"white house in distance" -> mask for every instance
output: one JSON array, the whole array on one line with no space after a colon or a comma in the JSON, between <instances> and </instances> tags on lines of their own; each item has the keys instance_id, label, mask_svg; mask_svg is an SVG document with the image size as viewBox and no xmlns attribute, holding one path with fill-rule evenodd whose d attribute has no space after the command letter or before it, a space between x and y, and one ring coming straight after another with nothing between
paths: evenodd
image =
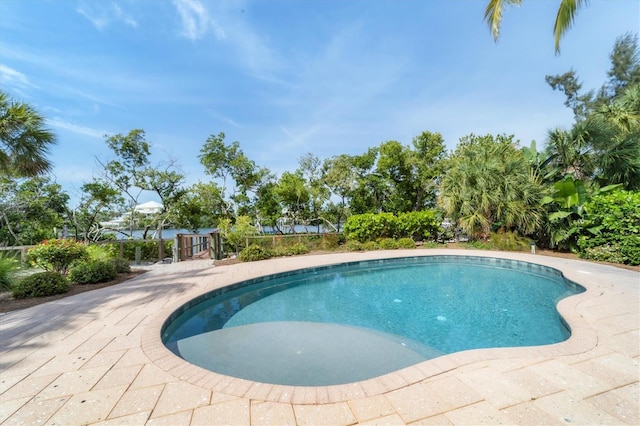
<instances>
[{"instance_id":1,"label":"white house in distance","mask_svg":"<svg viewBox=\"0 0 640 426\"><path fill-rule=\"evenodd\" d=\"M137 212L148 216L160 213L163 209L163 205L161 203L154 201L151 201L137 205L134 209Z\"/></svg>"},{"instance_id":2,"label":"white house in distance","mask_svg":"<svg viewBox=\"0 0 640 426\"><path fill-rule=\"evenodd\" d=\"M158 202L154 201L150 201L135 206L134 210L139 213L148 217L160 213L164 208L162 204ZM116 229L126 227L129 213L125 213L125 214L117 218L107 221L99 223L104 227Z\"/></svg>"}]
</instances>

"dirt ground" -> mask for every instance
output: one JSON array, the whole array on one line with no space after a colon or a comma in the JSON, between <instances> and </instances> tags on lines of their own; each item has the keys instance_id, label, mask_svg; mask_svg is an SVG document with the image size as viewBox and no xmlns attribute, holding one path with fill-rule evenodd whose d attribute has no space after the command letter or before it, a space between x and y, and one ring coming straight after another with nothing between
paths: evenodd
<instances>
[{"instance_id":1,"label":"dirt ground","mask_svg":"<svg viewBox=\"0 0 640 426\"><path fill-rule=\"evenodd\" d=\"M146 272L142 269L132 269L132 272L118 275L116 279L108 282L95 284L83 285L72 285L69 292L52 296L23 299L13 299L9 293L0 293L0 314L29 307L81 293L98 289L118 284L133 278ZM579 259L575 254L571 253L556 252L549 250L537 250L538 255L558 257L573 259ZM213 263L217 266L222 266L239 263L238 258L231 259L217 260ZM634 266L615 264L610 265L638 272L640 272L640 266ZM458 248L463 250L463 247L456 247L455 245L449 244L447 248ZM319 253L309 253L313 255ZM601 264L606 262L597 262Z\"/></svg>"}]
</instances>

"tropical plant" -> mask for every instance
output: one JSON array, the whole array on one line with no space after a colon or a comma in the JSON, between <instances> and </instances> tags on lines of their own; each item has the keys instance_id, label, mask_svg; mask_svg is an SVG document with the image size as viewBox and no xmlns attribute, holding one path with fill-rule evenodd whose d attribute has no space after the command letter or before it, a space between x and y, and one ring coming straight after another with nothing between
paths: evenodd
<instances>
[{"instance_id":1,"label":"tropical plant","mask_svg":"<svg viewBox=\"0 0 640 426\"><path fill-rule=\"evenodd\" d=\"M47 157L50 148L56 141L55 135L44 127L45 119L28 104L12 100L6 93L0 91L0 175L13 175L21 177L32 177L51 171L51 164Z\"/></svg>"},{"instance_id":2,"label":"tropical plant","mask_svg":"<svg viewBox=\"0 0 640 426\"><path fill-rule=\"evenodd\" d=\"M88 253L85 245L70 239L56 239L44 241L30 249L27 254L27 259L35 265L49 271L53 271L65 275L70 267L73 263L88 259Z\"/></svg>"},{"instance_id":3,"label":"tropical plant","mask_svg":"<svg viewBox=\"0 0 640 426\"><path fill-rule=\"evenodd\" d=\"M560 40L573 23L578 9L587 2L585 0L561 0L557 13L554 26L555 50L558 54L560 50ZM505 6L514 5L520 5L523 0L490 0L485 10L484 18L489 25L493 37L497 41L499 37L503 10Z\"/></svg>"},{"instance_id":4,"label":"tropical plant","mask_svg":"<svg viewBox=\"0 0 640 426\"><path fill-rule=\"evenodd\" d=\"M578 238L582 233L588 232L594 235L599 231L594 226L585 226L586 206L591 196L602 194L620 188L620 185L613 185L601 188L595 188L589 193L583 181L575 178L571 175L566 175L562 180L555 183L552 187L552 193L541 200L541 204L547 208L548 218L547 223L551 246L562 249L576 251Z\"/></svg>"},{"instance_id":5,"label":"tropical plant","mask_svg":"<svg viewBox=\"0 0 640 426\"><path fill-rule=\"evenodd\" d=\"M499 135L495 137L489 135L480 137L472 134L461 139L460 144L448 160L447 170L441 182L439 202L447 217L452 219L469 235L475 238L487 239L491 231L500 228L517 232L521 235L530 235L542 225L543 210L540 204L544 190L536 175L527 164L522 151L516 148L512 136Z\"/></svg>"}]
</instances>

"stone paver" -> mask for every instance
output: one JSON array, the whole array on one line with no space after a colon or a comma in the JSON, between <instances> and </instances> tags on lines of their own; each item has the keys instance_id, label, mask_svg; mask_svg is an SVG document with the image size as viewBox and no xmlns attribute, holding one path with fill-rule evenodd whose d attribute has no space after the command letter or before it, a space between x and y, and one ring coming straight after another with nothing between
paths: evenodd
<instances>
[{"instance_id":1,"label":"stone paver","mask_svg":"<svg viewBox=\"0 0 640 426\"><path fill-rule=\"evenodd\" d=\"M605 265L526 254L436 249L332 254L287 258L213 268L211 260L156 266L131 281L18 311L0 315L0 424L118 425L123 424L173 425L224 424L283 425L354 424L379 425L516 424L640 424L640 273ZM454 255L502 257L547 265L561 270L567 278L585 286L589 291L561 301L557 307L574 332L567 342L539 347L474 350L440 357L381 377L355 383L325 387L293 387L251 382L204 371L174 356L160 342L160 330L165 319L182 304L204 292L253 277L300 268L351 261L417 255Z\"/></svg>"}]
</instances>

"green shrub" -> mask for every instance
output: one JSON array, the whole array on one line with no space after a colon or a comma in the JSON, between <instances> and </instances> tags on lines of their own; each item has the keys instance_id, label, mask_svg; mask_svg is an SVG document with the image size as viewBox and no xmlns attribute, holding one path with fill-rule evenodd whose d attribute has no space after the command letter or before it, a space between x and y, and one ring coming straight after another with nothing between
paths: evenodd
<instances>
[{"instance_id":1,"label":"green shrub","mask_svg":"<svg viewBox=\"0 0 640 426\"><path fill-rule=\"evenodd\" d=\"M106 260L114 257L113 250L106 245L92 244L87 246L88 260Z\"/></svg>"},{"instance_id":2,"label":"green shrub","mask_svg":"<svg viewBox=\"0 0 640 426\"><path fill-rule=\"evenodd\" d=\"M446 245L444 245L435 241L426 241L428 242L424 242L421 246L423 248L446 248Z\"/></svg>"},{"instance_id":3,"label":"green shrub","mask_svg":"<svg viewBox=\"0 0 640 426\"><path fill-rule=\"evenodd\" d=\"M111 261L101 260L94 260L83 263L71 269L69 275L69 280L79 284L90 284L110 281L116 278L117 275L115 266Z\"/></svg>"},{"instance_id":4,"label":"green shrub","mask_svg":"<svg viewBox=\"0 0 640 426\"><path fill-rule=\"evenodd\" d=\"M633 265L640 265L640 235L633 236L629 236L621 240L620 244L621 252L624 257L626 264Z\"/></svg>"},{"instance_id":5,"label":"green shrub","mask_svg":"<svg viewBox=\"0 0 640 426\"><path fill-rule=\"evenodd\" d=\"M117 258L112 258L107 260L111 263L112 263L117 273L127 273L131 272L130 262L123 258Z\"/></svg>"},{"instance_id":6,"label":"green shrub","mask_svg":"<svg viewBox=\"0 0 640 426\"><path fill-rule=\"evenodd\" d=\"M307 246L303 243L297 243L290 246L281 247L277 247L273 252L273 256L288 256L305 254L310 251Z\"/></svg>"},{"instance_id":7,"label":"green shrub","mask_svg":"<svg viewBox=\"0 0 640 426\"><path fill-rule=\"evenodd\" d=\"M354 240L348 240L344 245L345 250L350 251L359 251L363 250L363 246L361 245L363 244L358 241Z\"/></svg>"},{"instance_id":8,"label":"green shrub","mask_svg":"<svg viewBox=\"0 0 640 426\"><path fill-rule=\"evenodd\" d=\"M422 211L417 211L402 213L398 215L397 227L398 231L398 237L407 237L411 238L415 241L432 240L436 240L440 232L442 231L440 227L441 219L439 215L434 211L430 210L424 210Z\"/></svg>"},{"instance_id":9,"label":"green shrub","mask_svg":"<svg viewBox=\"0 0 640 426\"><path fill-rule=\"evenodd\" d=\"M399 238L408 237L418 241L429 239L435 240L440 232L440 218L433 210L425 210L423 211L402 213L397 216L391 213L365 214L353 215L348 218L344 226L343 231L347 240L356 240L362 243L368 241L387 238Z\"/></svg>"},{"instance_id":10,"label":"green shrub","mask_svg":"<svg viewBox=\"0 0 640 426\"><path fill-rule=\"evenodd\" d=\"M27 256L28 260L37 266L49 271L58 272L65 275L69 267L76 262L88 259L87 249L85 245L70 239L56 239L42 242L28 251Z\"/></svg>"},{"instance_id":11,"label":"green shrub","mask_svg":"<svg viewBox=\"0 0 640 426\"><path fill-rule=\"evenodd\" d=\"M274 254L272 250L266 249L256 244L252 244L242 250L239 255L239 259L244 262L248 262L262 260L271 258Z\"/></svg>"},{"instance_id":12,"label":"green shrub","mask_svg":"<svg viewBox=\"0 0 640 426\"><path fill-rule=\"evenodd\" d=\"M379 249L378 243L375 241L367 241L363 243L362 242L360 250L369 251L374 251Z\"/></svg>"},{"instance_id":13,"label":"green shrub","mask_svg":"<svg viewBox=\"0 0 640 426\"><path fill-rule=\"evenodd\" d=\"M404 237L406 238L401 238L397 240L397 244L398 248L408 249L412 249L416 247L415 241L411 238Z\"/></svg>"},{"instance_id":14,"label":"green shrub","mask_svg":"<svg viewBox=\"0 0 640 426\"><path fill-rule=\"evenodd\" d=\"M293 245L289 248L289 249L292 255L299 255L309 253L309 248L303 243L297 243Z\"/></svg>"},{"instance_id":15,"label":"green shrub","mask_svg":"<svg viewBox=\"0 0 640 426\"><path fill-rule=\"evenodd\" d=\"M472 249L479 249L488 250L492 249L492 245L488 242L487 242L480 240L471 240L469 241L461 244L462 247Z\"/></svg>"},{"instance_id":16,"label":"green shrub","mask_svg":"<svg viewBox=\"0 0 640 426\"><path fill-rule=\"evenodd\" d=\"M636 265L640 265L640 208L640 191L616 191L595 196L587 203L585 220L582 226L584 230L578 241L579 254L584 258L597 260L593 256L599 257L604 256L614 247L618 248L622 257L622 261L615 262ZM612 257L618 259L618 255Z\"/></svg>"},{"instance_id":17,"label":"green shrub","mask_svg":"<svg viewBox=\"0 0 640 426\"><path fill-rule=\"evenodd\" d=\"M579 256L586 259L598 261L602 261L616 263L624 263L624 255L621 253L619 244L612 245L604 245L593 247L588 248L580 252Z\"/></svg>"},{"instance_id":18,"label":"green shrub","mask_svg":"<svg viewBox=\"0 0 640 426\"><path fill-rule=\"evenodd\" d=\"M108 257L120 257L120 249L119 244L123 244L123 258L130 261L134 261L136 258L136 248L140 248L141 260L158 260L159 254L158 240L150 240L146 241L126 241L119 243L111 243L101 244L100 246L105 247L105 249L110 256ZM164 240L165 256L170 256L172 252L173 242L172 240Z\"/></svg>"},{"instance_id":19,"label":"green shrub","mask_svg":"<svg viewBox=\"0 0 640 426\"><path fill-rule=\"evenodd\" d=\"M47 272L36 273L25 277L12 287L12 296L17 299L33 297L41 297L64 293L69 290L69 283L65 277L58 272L46 271Z\"/></svg>"},{"instance_id":20,"label":"green shrub","mask_svg":"<svg viewBox=\"0 0 640 426\"><path fill-rule=\"evenodd\" d=\"M376 214L368 213L366 214L352 215L347 220L343 228L343 232L347 240L356 240L362 243L368 241L372 241L381 238L392 238L396 236L397 228L397 217L391 213L382 213Z\"/></svg>"},{"instance_id":21,"label":"green shrub","mask_svg":"<svg viewBox=\"0 0 640 426\"><path fill-rule=\"evenodd\" d=\"M500 232L496 233L491 233L489 243L492 248L504 251L526 251L530 250L530 239L524 238L513 232Z\"/></svg>"},{"instance_id":22,"label":"green shrub","mask_svg":"<svg viewBox=\"0 0 640 426\"><path fill-rule=\"evenodd\" d=\"M8 255L0 254L0 291L8 291L12 288L16 281L15 275L20 266L20 262L13 257Z\"/></svg>"},{"instance_id":23,"label":"green shrub","mask_svg":"<svg viewBox=\"0 0 640 426\"><path fill-rule=\"evenodd\" d=\"M320 248L324 250L334 250L338 248L342 244L344 244L345 240L343 234L325 234L323 236Z\"/></svg>"},{"instance_id":24,"label":"green shrub","mask_svg":"<svg viewBox=\"0 0 640 426\"><path fill-rule=\"evenodd\" d=\"M388 250L392 249L396 249L398 248L398 244L396 240L391 238L384 238L378 241L378 246L380 249L384 249Z\"/></svg>"}]
</instances>

